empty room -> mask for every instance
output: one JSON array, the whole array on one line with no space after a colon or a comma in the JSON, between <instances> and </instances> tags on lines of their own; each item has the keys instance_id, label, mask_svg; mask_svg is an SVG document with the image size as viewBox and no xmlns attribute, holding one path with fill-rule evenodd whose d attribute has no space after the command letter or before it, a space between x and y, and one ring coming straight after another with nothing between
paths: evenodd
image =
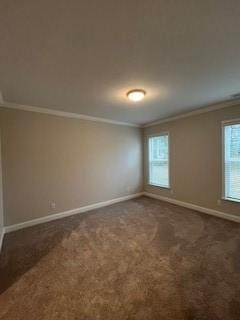
<instances>
[{"instance_id":1,"label":"empty room","mask_svg":"<svg viewBox=\"0 0 240 320\"><path fill-rule=\"evenodd\" d=\"M235 0L147 0L67 0L0 0L0 320L240 320L240 37L240 2Z\"/></svg>"}]
</instances>

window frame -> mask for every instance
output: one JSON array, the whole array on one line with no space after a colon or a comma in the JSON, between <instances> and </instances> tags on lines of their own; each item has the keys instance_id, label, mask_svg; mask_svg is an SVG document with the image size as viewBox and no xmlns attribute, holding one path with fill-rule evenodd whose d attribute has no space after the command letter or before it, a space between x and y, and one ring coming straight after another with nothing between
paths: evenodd
<instances>
[{"instance_id":1,"label":"window frame","mask_svg":"<svg viewBox=\"0 0 240 320\"><path fill-rule=\"evenodd\" d=\"M221 140L222 150L222 194L221 199L227 201L235 202L236 203L240 203L240 199L230 198L231 197L226 197L226 189L225 170L225 127L233 125L238 124L240 125L240 118L232 120L226 120L221 122L221 136L222 142Z\"/></svg>"},{"instance_id":2,"label":"window frame","mask_svg":"<svg viewBox=\"0 0 240 320\"><path fill-rule=\"evenodd\" d=\"M171 181L170 176L171 178L170 171L171 166L170 163L170 132L168 131L163 131L163 132L151 134L147 135L147 184L154 187L161 188L169 190L171 189ZM168 137L168 186L166 186L158 184L154 184L150 182L150 175L149 156L149 139L155 137L165 136L167 135Z\"/></svg>"}]
</instances>

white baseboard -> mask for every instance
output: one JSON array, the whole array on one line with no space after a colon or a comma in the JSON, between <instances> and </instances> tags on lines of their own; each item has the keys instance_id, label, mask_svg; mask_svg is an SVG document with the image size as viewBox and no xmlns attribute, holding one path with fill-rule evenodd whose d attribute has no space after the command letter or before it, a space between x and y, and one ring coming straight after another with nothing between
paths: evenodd
<instances>
[{"instance_id":1,"label":"white baseboard","mask_svg":"<svg viewBox=\"0 0 240 320\"><path fill-rule=\"evenodd\" d=\"M139 193L138 193L117 198L114 199L101 202L78 208L50 215L35 219L16 224L7 226L5 226L5 233L7 233L25 228L43 223L59 219L73 215L86 212L95 209L111 205L120 202L128 200L139 197L143 195L143 192Z\"/></svg>"},{"instance_id":2,"label":"white baseboard","mask_svg":"<svg viewBox=\"0 0 240 320\"><path fill-rule=\"evenodd\" d=\"M142 192L130 195L105 201L74 209L50 215L35 219L16 224L7 226L4 227L2 232L0 235L0 251L1 253L2 241L3 243L4 234L7 233L25 228L47 222L59 219L73 215L82 213L99 208L104 207L120 202L128 200L139 197L143 195L152 198L167 202L200 212L211 215L221 218L240 223L240 217L219 211L203 207L189 203L151 193L145 192Z\"/></svg>"},{"instance_id":3,"label":"white baseboard","mask_svg":"<svg viewBox=\"0 0 240 320\"><path fill-rule=\"evenodd\" d=\"M4 236L5 232L5 229L4 226L0 234L0 254L1 252L3 241Z\"/></svg>"},{"instance_id":4,"label":"white baseboard","mask_svg":"<svg viewBox=\"0 0 240 320\"><path fill-rule=\"evenodd\" d=\"M154 194L153 193L143 192L143 196L144 195L148 197L160 200L167 202L184 207L190 209L197 211L214 216L232 221L240 223L240 216L237 216L219 211L216 210L203 207L189 203L166 197Z\"/></svg>"}]
</instances>

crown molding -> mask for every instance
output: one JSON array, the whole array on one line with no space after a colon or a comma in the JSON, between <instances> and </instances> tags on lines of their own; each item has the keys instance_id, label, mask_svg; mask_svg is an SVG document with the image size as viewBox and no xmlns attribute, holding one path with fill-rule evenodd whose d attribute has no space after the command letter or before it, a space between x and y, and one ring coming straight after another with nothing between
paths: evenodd
<instances>
[{"instance_id":1,"label":"crown molding","mask_svg":"<svg viewBox=\"0 0 240 320\"><path fill-rule=\"evenodd\" d=\"M240 99L236 100L232 100L216 103L205 107L199 108L195 110L188 112L184 113L174 116L166 118L160 119L156 121L144 124L142 127L145 128L168 122L174 121L180 119L189 117L202 114L205 113L217 110L238 105L240 105Z\"/></svg>"},{"instance_id":2,"label":"crown molding","mask_svg":"<svg viewBox=\"0 0 240 320\"><path fill-rule=\"evenodd\" d=\"M142 126L141 125L125 122L116 121L104 118L98 117L94 117L86 115L75 113L63 111L60 111L52 109L41 107L25 105L17 104L18 103L5 102L7 101L1 102L0 100L0 107L12 109L20 110L39 113L53 115L62 117L73 118L89 121L100 122L117 125L136 127L140 128Z\"/></svg>"},{"instance_id":3,"label":"crown molding","mask_svg":"<svg viewBox=\"0 0 240 320\"><path fill-rule=\"evenodd\" d=\"M117 125L127 126L141 128L145 128L149 127L168 122L171 122L176 120L185 118L221 109L238 105L240 105L240 99L235 100L231 100L217 103L207 106L199 108L195 110L170 117L161 119L141 125L136 124L132 123L117 121L109 119L99 117L95 117L82 114L56 110L42 107L33 106L25 105L3 101L0 100L0 107L6 108L26 111L39 113L53 115L63 117L80 119L82 120L107 123Z\"/></svg>"}]
</instances>

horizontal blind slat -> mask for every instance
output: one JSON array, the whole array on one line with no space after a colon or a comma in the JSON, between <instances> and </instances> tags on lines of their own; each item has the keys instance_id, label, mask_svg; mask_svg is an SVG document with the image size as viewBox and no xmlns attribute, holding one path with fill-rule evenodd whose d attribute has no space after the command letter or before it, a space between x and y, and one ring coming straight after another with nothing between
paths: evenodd
<instances>
[{"instance_id":1,"label":"horizontal blind slat","mask_svg":"<svg viewBox=\"0 0 240 320\"><path fill-rule=\"evenodd\" d=\"M224 147L225 145L224 152L224 156L225 178L225 197L233 199L240 200L240 124L235 124L233 125L229 125L225 126L224 131L224 136L225 140Z\"/></svg>"},{"instance_id":2,"label":"horizontal blind slat","mask_svg":"<svg viewBox=\"0 0 240 320\"><path fill-rule=\"evenodd\" d=\"M148 141L149 145L149 183L155 185L163 186L165 187L169 187L169 155L168 134L165 134L165 135L150 137Z\"/></svg>"}]
</instances>

